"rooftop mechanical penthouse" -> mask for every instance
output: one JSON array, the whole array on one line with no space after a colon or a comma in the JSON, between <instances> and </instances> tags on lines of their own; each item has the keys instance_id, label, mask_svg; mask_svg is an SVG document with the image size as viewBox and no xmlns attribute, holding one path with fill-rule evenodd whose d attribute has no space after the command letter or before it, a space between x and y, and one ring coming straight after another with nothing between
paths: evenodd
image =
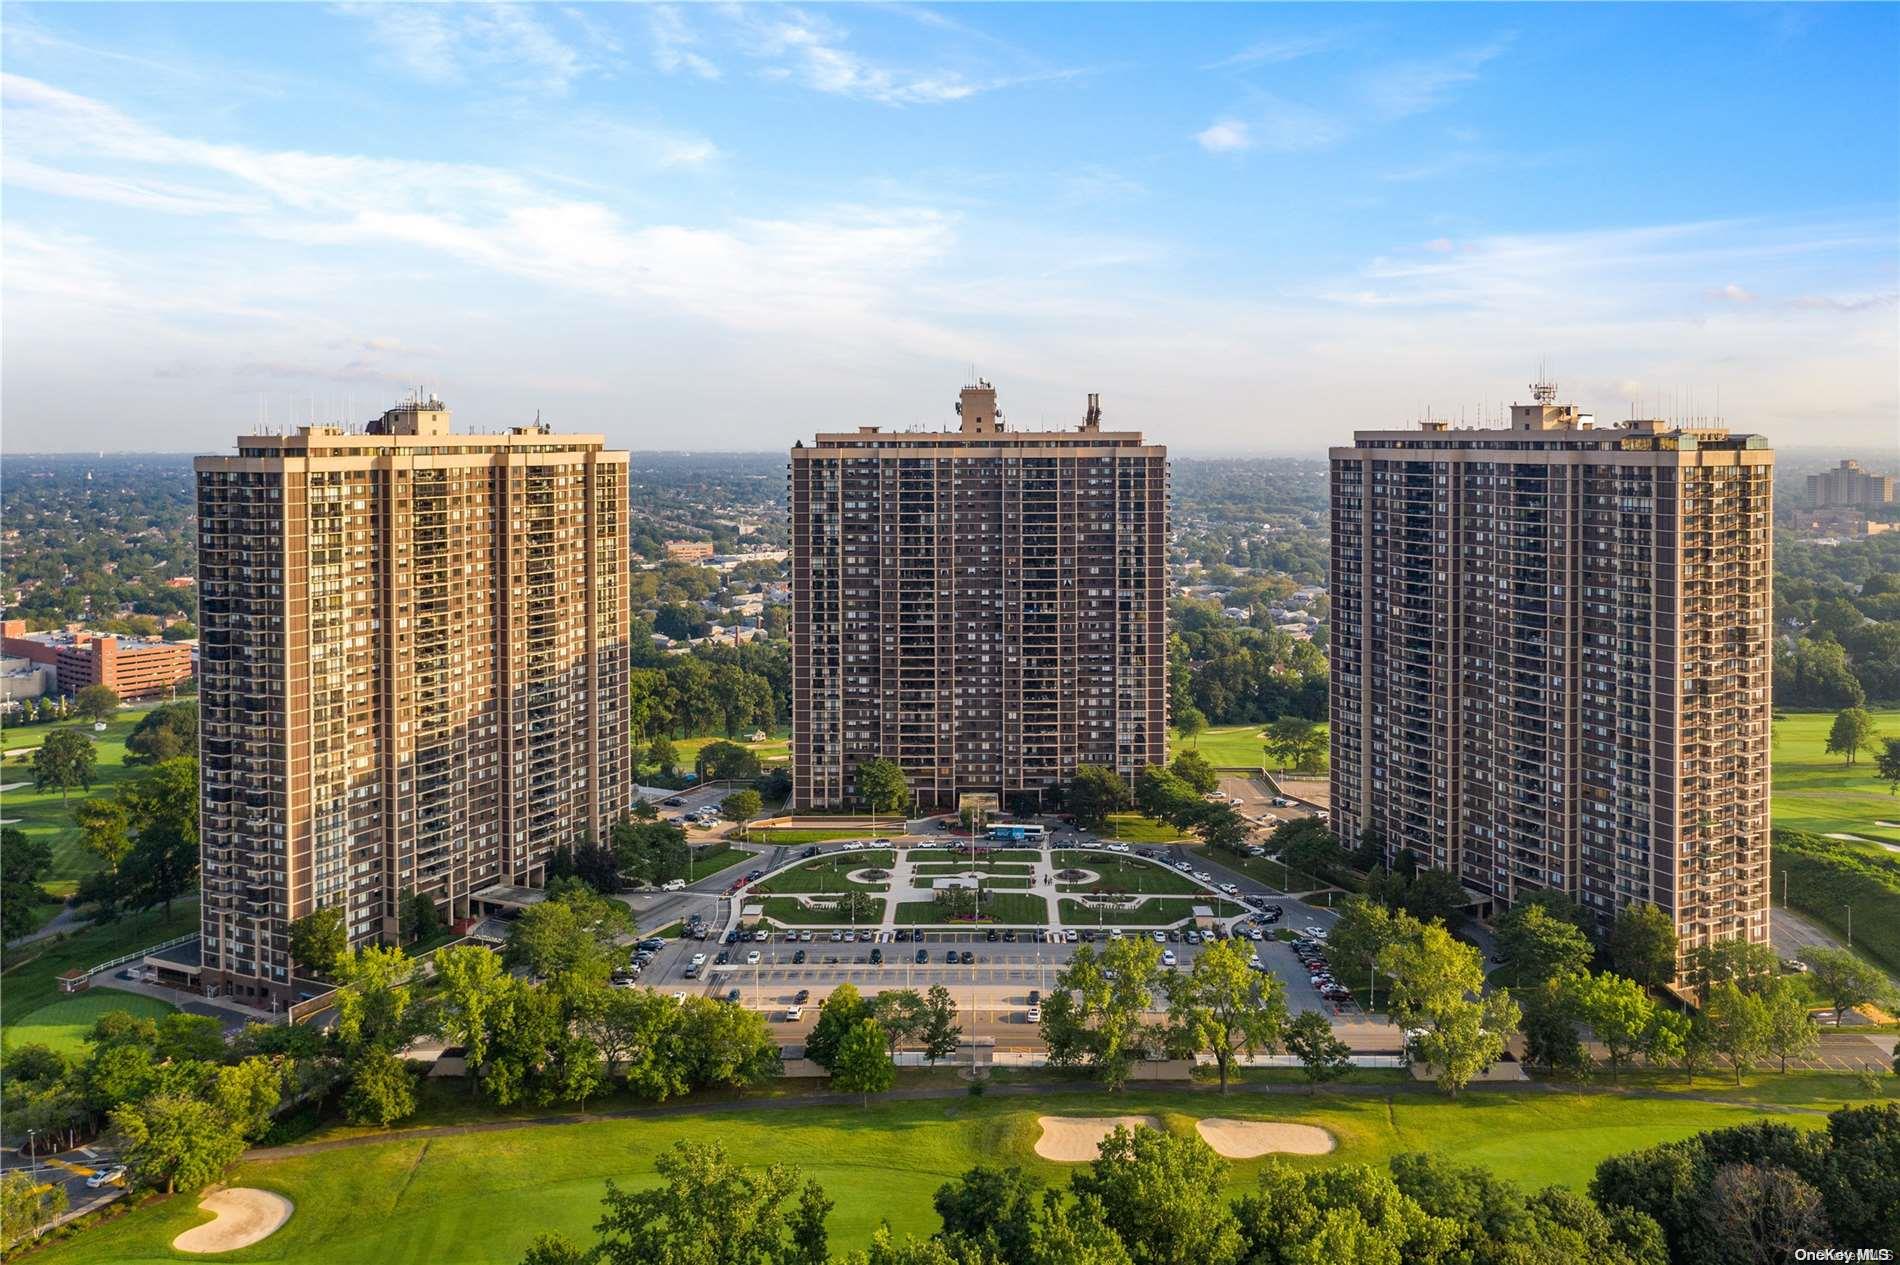
<instances>
[{"instance_id":1,"label":"rooftop mechanical penthouse","mask_svg":"<svg viewBox=\"0 0 1900 1265\"><path fill-rule=\"evenodd\" d=\"M1477 909L1495 914L1539 888L1570 893L1605 926L1629 902L1651 902L1673 916L1684 953L1719 939L1768 940L1772 454L1762 436L1643 420L1603 428L1538 383L1532 404L1512 406L1510 428L1454 429L1433 421L1416 430L1357 432L1353 446L1331 449L1331 780L1337 827L1349 846L1370 828L1395 858L1402 849L1458 875Z\"/></svg>"},{"instance_id":2,"label":"rooftop mechanical penthouse","mask_svg":"<svg viewBox=\"0 0 1900 1265\"><path fill-rule=\"evenodd\" d=\"M557 435L538 425L485 435L451 433L449 410L431 398L392 409L359 433L318 425L289 436L243 436L237 456L197 459L201 633L201 837L204 892L200 983L241 998L284 1000L291 994L288 924L322 905L344 909L352 943L395 936L402 901L420 892L448 919L469 914L486 888L540 884L553 851L589 831L598 839L629 804L627 453L606 451L600 435Z\"/></svg>"},{"instance_id":3,"label":"rooftop mechanical penthouse","mask_svg":"<svg viewBox=\"0 0 1900 1265\"><path fill-rule=\"evenodd\" d=\"M857 766L882 756L903 766L918 808L951 809L965 793L1038 803L1082 763L1108 766L1127 777L1166 758L1168 474L1166 451L1135 432L1104 430L1097 396L1074 431L1009 430L988 382L961 391L956 431L886 431L874 426L820 435L790 452L794 806L853 805Z\"/></svg>"}]
</instances>

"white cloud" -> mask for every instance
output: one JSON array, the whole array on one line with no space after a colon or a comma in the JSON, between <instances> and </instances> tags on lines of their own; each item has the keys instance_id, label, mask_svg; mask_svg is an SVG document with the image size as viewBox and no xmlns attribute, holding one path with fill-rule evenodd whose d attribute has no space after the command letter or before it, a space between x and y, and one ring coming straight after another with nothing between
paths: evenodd
<instances>
[{"instance_id":1,"label":"white cloud","mask_svg":"<svg viewBox=\"0 0 1900 1265\"><path fill-rule=\"evenodd\" d=\"M1217 121L1195 136L1196 141L1209 153L1226 153L1249 149L1253 144L1248 124L1238 119L1226 118Z\"/></svg>"},{"instance_id":2,"label":"white cloud","mask_svg":"<svg viewBox=\"0 0 1900 1265\"><path fill-rule=\"evenodd\" d=\"M1329 148L1345 138L1350 130L1342 121L1304 104L1268 94L1257 94L1254 103L1246 117L1228 116L1220 119L1194 137L1202 148L1212 153L1237 152L1256 148L1277 153L1299 153Z\"/></svg>"},{"instance_id":3,"label":"white cloud","mask_svg":"<svg viewBox=\"0 0 1900 1265\"><path fill-rule=\"evenodd\" d=\"M1265 64L1284 64L1335 48L1340 44L1342 36L1336 33L1311 33L1307 34L1272 36L1253 43L1229 56L1208 64L1202 68L1210 70Z\"/></svg>"},{"instance_id":4,"label":"white cloud","mask_svg":"<svg viewBox=\"0 0 1900 1265\"><path fill-rule=\"evenodd\" d=\"M1514 37L1506 36L1485 45L1451 52L1434 59L1411 59L1384 64L1365 73L1359 80L1360 96L1371 114L1388 121L1415 115L1438 107L1458 88L1477 79L1482 67L1507 51Z\"/></svg>"},{"instance_id":5,"label":"white cloud","mask_svg":"<svg viewBox=\"0 0 1900 1265\"><path fill-rule=\"evenodd\" d=\"M141 183L143 169L160 169L166 182L217 180L230 188L170 196L172 212L228 217L257 237L315 247L394 246L428 251L466 265L619 301L654 300L733 327L763 330L827 318L865 329L915 329L917 322L882 308L887 283L939 259L953 237L952 221L932 209L837 206L803 218L757 217L714 228L631 223L603 202L560 197L511 172L485 166L257 149L179 138L140 123L112 107L18 75L1 76L10 139L8 176L22 161L35 189L65 182L68 196L127 204L185 185ZM108 180L85 173L88 162L131 173ZM57 154L77 175L41 164Z\"/></svg>"},{"instance_id":6,"label":"white cloud","mask_svg":"<svg viewBox=\"0 0 1900 1265\"><path fill-rule=\"evenodd\" d=\"M1446 237L1439 237L1426 242L1423 247L1428 251L1441 254L1453 252L1455 246L1451 239Z\"/></svg>"},{"instance_id":7,"label":"white cloud","mask_svg":"<svg viewBox=\"0 0 1900 1265\"><path fill-rule=\"evenodd\" d=\"M427 84L440 85L480 80L497 82L517 92L565 94L574 81L594 68L594 56L557 34L541 17L552 8L507 4L376 3L339 5L337 11L366 21L371 38L387 61ZM588 24L582 29L598 39L597 29Z\"/></svg>"},{"instance_id":8,"label":"white cloud","mask_svg":"<svg viewBox=\"0 0 1900 1265\"><path fill-rule=\"evenodd\" d=\"M722 73L714 63L695 50L698 40L679 8L670 4L654 4L648 10L654 62L658 69L669 74L685 71L707 80L718 79Z\"/></svg>"},{"instance_id":9,"label":"white cloud","mask_svg":"<svg viewBox=\"0 0 1900 1265\"><path fill-rule=\"evenodd\" d=\"M1708 293L1711 299L1728 304L1741 305L1753 303L1758 296L1738 284L1730 283L1719 288L1711 289Z\"/></svg>"},{"instance_id":10,"label":"white cloud","mask_svg":"<svg viewBox=\"0 0 1900 1265\"><path fill-rule=\"evenodd\" d=\"M820 14L788 6L763 8L734 7L724 11L737 23L745 49L752 57L765 62L764 76L793 82L815 91L891 105L943 104L1022 84L1074 78L1082 71L1062 69L973 77L952 68L918 71L880 65L848 47L848 33L841 25Z\"/></svg>"}]
</instances>

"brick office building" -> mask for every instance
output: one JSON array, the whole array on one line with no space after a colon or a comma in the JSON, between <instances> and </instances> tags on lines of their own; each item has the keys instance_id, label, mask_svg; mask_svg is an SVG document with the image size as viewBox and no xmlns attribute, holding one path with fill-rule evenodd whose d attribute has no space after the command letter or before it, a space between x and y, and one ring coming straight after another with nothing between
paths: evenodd
<instances>
[{"instance_id":1,"label":"brick office building","mask_svg":"<svg viewBox=\"0 0 1900 1265\"><path fill-rule=\"evenodd\" d=\"M193 646L160 640L95 633L73 625L60 632L28 633L23 620L13 619L0 624L0 647L7 656L24 658L55 671L58 693L73 694L90 685L103 684L116 691L123 700L134 700L165 696L176 686L189 681L193 674Z\"/></svg>"}]
</instances>

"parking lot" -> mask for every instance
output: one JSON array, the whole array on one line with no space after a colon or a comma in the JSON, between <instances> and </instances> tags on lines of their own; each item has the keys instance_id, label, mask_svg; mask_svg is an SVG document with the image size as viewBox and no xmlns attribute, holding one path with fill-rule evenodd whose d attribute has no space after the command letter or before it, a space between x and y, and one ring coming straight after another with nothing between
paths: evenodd
<instances>
[{"instance_id":1,"label":"parking lot","mask_svg":"<svg viewBox=\"0 0 1900 1265\"><path fill-rule=\"evenodd\" d=\"M816 1007L840 984L851 983L868 996L887 989L950 988L968 1036L990 1036L1007 1045L1037 1044L1036 1029L1028 1014L1032 989L1046 994L1084 941L1052 943L1022 936L1013 944L982 931L929 931L908 940L832 942L827 931L814 933L813 941L789 941L780 933L767 942L741 941L731 944L686 940L669 944L652 959L638 982L661 991L729 998L783 1025L781 1041L796 1045L815 1020ZM1321 998L1290 943L1268 939L1249 943L1265 968L1281 980L1290 1012L1321 1011L1356 1048L1389 1050L1397 1039L1388 1025L1368 1021L1349 1003L1337 1005ZM1161 943L1165 968L1187 969L1212 940L1197 945L1179 938ZM803 991L805 1011L797 1023L784 1019ZM695 978L686 975L699 955L705 958ZM1107 935L1095 934L1095 947L1106 945Z\"/></svg>"}]
</instances>

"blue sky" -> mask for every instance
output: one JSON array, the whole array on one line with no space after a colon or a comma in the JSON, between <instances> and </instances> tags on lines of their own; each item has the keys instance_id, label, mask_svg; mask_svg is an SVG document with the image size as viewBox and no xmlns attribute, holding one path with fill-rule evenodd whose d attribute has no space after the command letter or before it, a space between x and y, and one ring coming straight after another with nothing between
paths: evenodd
<instances>
[{"instance_id":1,"label":"blue sky","mask_svg":"<svg viewBox=\"0 0 1900 1265\"><path fill-rule=\"evenodd\" d=\"M1430 411L1471 421L1522 395L1541 362L1573 398L1606 416L1723 414L1782 443L1900 448L1900 11L1893 5L1068 6L9 5L4 17L4 447L222 450L254 424L368 418L411 383L438 389L471 427L544 418L636 448L777 448L821 426L948 424L950 400L971 369L995 381L1015 425L1070 425L1096 390L1110 417L1186 452L1312 450L1360 426L1404 424Z\"/></svg>"}]
</instances>

